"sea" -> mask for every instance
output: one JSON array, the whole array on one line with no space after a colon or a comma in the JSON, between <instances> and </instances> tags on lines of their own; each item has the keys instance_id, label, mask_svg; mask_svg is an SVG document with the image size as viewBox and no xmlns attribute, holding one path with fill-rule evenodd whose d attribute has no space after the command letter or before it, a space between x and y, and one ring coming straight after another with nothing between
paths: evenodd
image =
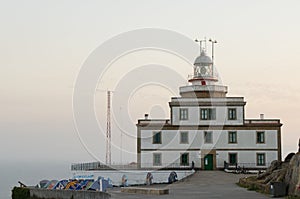
<instances>
[{"instance_id":1,"label":"sea","mask_svg":"<svg viewBox=\"0 0 300 199\"><path fill-rule=\"evenodd\" d=\"M70 163L50 162L52 163L44 162L34 162L34 163L28 162L1 162L0 167L0 199L11 199L11 191L14 186L19 186L18 181L22 182L26 185L34 186L38 184L40 180L47 179L69 179L72 175L70 171Z\"/></svg>"},{"instance_id":2,"label":"sea","mask_svg":"<svg viewBox=\"0 0 300 199\"><path fill-rule=\"evenodd\" d=\"M0 168L0 199L11 199L11 191L14 186L19 186L18 181L19 181L28 186L34 186L38 184L41 180L55 180L70 179L76 176L93 176L95 179L99 176L106 178L110 178L113 184L117 186L121 184L122 178L125 174L128 180L128 184L141 184L145 183L146 176L148 172L151 172L153 176L153 183L163 183L167 182L169 174L173 171L164 170L162 171L136 170L127 171L122 170L118 171L110 171L106 170L93 172L72 172L70 169L70 163L57 162L45 163L29 163L1 163ZM174 170L177 174L179 180L193 173L193 170Z\"/></svg>"}]
</instances>

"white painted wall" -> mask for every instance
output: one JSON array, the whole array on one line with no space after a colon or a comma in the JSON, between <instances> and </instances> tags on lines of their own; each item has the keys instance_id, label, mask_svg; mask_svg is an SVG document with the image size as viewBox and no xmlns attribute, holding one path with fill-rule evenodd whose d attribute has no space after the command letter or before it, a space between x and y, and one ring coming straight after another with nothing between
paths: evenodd
<instances>
[{"instance_id":1,"label":"white painted wall","mask_svg":"<svg viewBox=\"0 0 300 199\"><path fill-rule=\"evenodd\" d=\"M142 168L146 168L153 167L153 168L157 167L158 168L163 166L167 166L172 163L175 163L176 165L180 165L180 155L183 153L189 153L189 166L187 167L191 167L192 163L193 160L195 164L195 167L201 167L201 163L200 158L199 151L193 151L179 150L177 151L142 151L141 156L141 166ZM153 166L153 153L157 153L161 154L162 162L162 166Z\"/></svg>"},{"instance_id":2,"label":"white painted wall","mask_svg":"<svg viewBox=\"0 0 300 199\"><path fill-rule=\"evenodd\" d=\"M198 148L207 149L211 148L232 149L239 149L243 148L252 149L272 149L277 148L277 130L265 130L265 144L256 144L256 131L252 130L237 130L237 144L228 144L228 131L216 130L212 131L213 137L213 144L204 143L204 130L185 130L182 126L182 130L162 130L162 144L152 144L152 136L155 131L151 130L141 130L141 149L189 149L200 149ZM188 132L189 136L189 144L180 144L180 131Z\"/></svg>"},{"instance_id":3,"label":"white painted wall","mask_svg":"<svg viewBox=\"0 0 300 199\"><path fill-rule=\"evenodd\" d=\"M244 117L243 111L243 106L232 106L228 107L222 106L205 106L200 108L199 106L183 106L179 107L175 106L177 107L172 107L172 119L173 125L243 125ZM216 120L200 120L200 109L202 108L215 108L216 110ZM237 120L228 120L228 108L236 108L237 110ZM180 120L179 117L180 112L180 108L184 108L188 109L188 120Z\"/></svg>"},{"instance_id":4,"label":"white painted wall","mask_svg":"<svg viewBox=\"0 0 300 199\"><path fill-rule=\"evenodd\" d=\"M256 131L252 130L241 130L237 131L237 144L228 144L228 131L217 130L213 131L213 144L208 144L204 143L204 130L189 130L189 144L180 144L180 131L188 131L183 129L181 130L162 130L162 144L152 144L152 140L153 130L141 130L141 149L156 150L154 151L142 151L141 156L141 167L151 167L153 164L153 153L158 153L162 154L162 162L163 166L172 163L180 164L180 154L186 152L190 153L190 165L193 160L196 167L201 167L200 157L201 149L215 149L217 152L217 167L222 169L224 165L224 161L228 161L228 153L238 153L238 162L245 163L252 163L256 168L256 153L260 152L266 153L266 163L270 163L272 161L277 159L277 151L267 151L263 149L277 149L277 130L265 130L265 144L256 144ZM241 149L257 149L253 151L241 151ZM232 149L229 151L223 151L217 149ZM187 149L194 150L192 151L187 151Z\"/></svg>"},{"instance_id":5,"label":"white painted wall","mask_svg":"<svg viewBox=\"0 0 300 199\"><path fill-rule=\"evenodd\" d=\"M252 163L252 164L248 166L255 167L265 167L263 166L256 166L256 163L257 153L265 153L266 162L266 166L268 166L273 160L277 160L278 151L264 151L260 150L254 151L237 151L233 150L231 151L217 151L217 168L223 168L224 166L224 161L229 162L229 153L237 153L238 163Z\"/></svg>"},{"instance_id":6,"label":"white painted wall","mask_svg":"<svg viewBox=\"0 0 300 199\"><path fill-rule=\"evenodd\" d=\"M265 130L265 143L263 144L257 144L256 141L256 132L258 131L252 130L240 130L235 132L237 132L237 144L229 144L228 141L228 131L223 131L222 133L218 134L217 133L218 139L216 145L219 148L228 148L232 149L243 148L265 148L263 149L277 148L277 130Z\"/></svg>"}]
</instances>

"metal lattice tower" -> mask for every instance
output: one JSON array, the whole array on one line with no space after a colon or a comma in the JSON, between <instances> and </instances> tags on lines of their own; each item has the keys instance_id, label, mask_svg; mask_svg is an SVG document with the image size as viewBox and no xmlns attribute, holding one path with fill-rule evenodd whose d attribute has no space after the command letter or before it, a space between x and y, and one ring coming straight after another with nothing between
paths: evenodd
<instances>
[{"instance_id":1,"label":"metal lattice tower","mask_svg":"<svg viewBox=\"0 0 300 199\"><path fill-rule=\"evenodd\" d=\"M111 165L111 115L110 111L111 107L111 91L107 91L107 123L106 140L106 165Z\"/></svg>"}]
</instances>

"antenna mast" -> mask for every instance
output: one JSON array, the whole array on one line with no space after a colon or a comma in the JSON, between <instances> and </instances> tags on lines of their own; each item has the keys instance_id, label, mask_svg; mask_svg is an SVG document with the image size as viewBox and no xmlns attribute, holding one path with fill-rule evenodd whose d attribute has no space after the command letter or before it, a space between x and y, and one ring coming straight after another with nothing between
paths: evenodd
<instances>
[{"instance_id":1,"label":"antenna mast","mask_svg":"<svg viewBox=\"0 0 300 199\"><path fill-rule=\"evenodd\" d=\"M111 112L110 114L111 108L111 91L107 91L107 123L106 140L106 165L111 165Z\"/></svg>"}]
</instances>

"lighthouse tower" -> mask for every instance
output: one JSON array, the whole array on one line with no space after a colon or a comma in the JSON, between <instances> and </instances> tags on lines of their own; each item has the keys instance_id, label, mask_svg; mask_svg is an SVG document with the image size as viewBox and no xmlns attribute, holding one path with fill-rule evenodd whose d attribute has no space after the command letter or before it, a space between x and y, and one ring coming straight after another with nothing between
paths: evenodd
<instances>
[{"instance_id":1,"label":"lighthouse tower","mask_svg":"<svg viewBox=\"0 0 300 199\"><path fill-rule=\"evenodd\" d=\"M182 97L195 98L215 98L226 97L227 90L226 86L219 85L219 81L217 76L215 72L215 68L214 64L212 60L206 53L206 49L201 47L201 42L200 45L200 56L197 57L194 63L194 73L190 79L188 80L190 84L191 85L180 87L180 94Z\"/></svg>"},{"instance_id":2,"label":"lighthouse tower","mask_svg":"<svg viewBox=\"0 0 300 199\"><path fill-rule=\"evenodd\" d=\"M212 56L207 56L206 40L194 40L200 43L200 52L194 61L193 74L188 80L188 85L179 88L180 96L171 98L169 102L170 112L170 118L166 119L149 119L148 117L138 120L137 127L137 159L139 168L167 168L174 169L174 165L179 168L185 168L189 169L193 167L205 170L223 169L229 166L245 168L250 169L265 169L274 160L281 160L281 124L279 119L245 119L245 107L246 103L243 97L227 97L227 87L222 85L217 73L214 65L213 46L217 42L210 39L212 46Z\"/></svg>"}]
</instances>

